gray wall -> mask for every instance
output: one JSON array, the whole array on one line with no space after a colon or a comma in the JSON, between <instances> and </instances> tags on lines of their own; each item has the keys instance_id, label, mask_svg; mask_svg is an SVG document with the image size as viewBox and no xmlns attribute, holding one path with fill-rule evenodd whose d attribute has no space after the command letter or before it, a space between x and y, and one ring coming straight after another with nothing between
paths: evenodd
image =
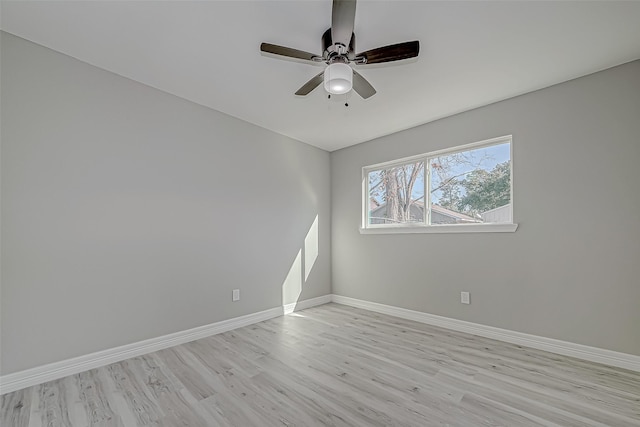
<instances>
[{"instance_id":1,"label":"gray wall","mask_svg":"<svg viewBox=\"0 0 640 427\"><path fill-rule=\"evenodd\" d=\"M331 153L332 183L332 287L336 294L503 328L633 354L640 354L640 60L618 67ZM360 235L358 230L361 214L361 167L368 165L513 133L514 179L514 220L521 225L515 233L458 234ZM471 305L459 304L461 290L471 291Z\"/></svg>"},{"instance_id":2,"label":"gray wall","mask_svg":"<svg viewBox=\"0 0 640 427\"><path fill-rule=\"evenodd\" d=\"M1 307L2 375L12 372L283 305L283 282L302 286L302 295L287 290L288 303L330 293L330 170L328 153L126 79L1 32L2 194L2 302ZM318 215L318 256L297 256L306 243L314 247L314 238L306 235ZM231 290L241 288L241 302L231 303Z\"/></svg>"}]
</instances>

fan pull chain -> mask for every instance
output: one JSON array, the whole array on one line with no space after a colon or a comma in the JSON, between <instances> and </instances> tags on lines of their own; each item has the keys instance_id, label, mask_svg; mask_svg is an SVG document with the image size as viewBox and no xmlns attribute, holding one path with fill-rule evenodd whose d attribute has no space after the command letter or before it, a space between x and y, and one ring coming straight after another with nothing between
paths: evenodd
<instances>
[{"instance_id":1,"label":"fan pull chain","mask_svg":"<svg viewBox=\"0 0 640 427\"><path fill-rule=\"evenodd\" d=\"M347 107L350 105L348 104L349 98L349 93L351 92L349 92L345 94L345 101L344 106ZM331 94L328 94L327 97L328 100L332 99L331 98Z\"/></svg>"}]
</instances>

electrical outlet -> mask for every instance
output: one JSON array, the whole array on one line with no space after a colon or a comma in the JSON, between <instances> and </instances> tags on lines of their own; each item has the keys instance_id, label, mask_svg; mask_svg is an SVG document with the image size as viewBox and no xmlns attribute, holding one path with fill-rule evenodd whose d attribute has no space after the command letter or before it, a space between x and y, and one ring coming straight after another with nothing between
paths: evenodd
<instances>
[{"instance_id":1,"label":"electrical outlet","mask_svg":"<svg viewBox=\"0 0 640 427\"><path fill-rule=\"evenodd\" d=\"M466 304L470 304L470 292L461 292L461 303Z\"/></svg>"},{"instance_id":2,"label":"electrical outlet","mask_svg":"<svg viewBox=\"0 0 640 427\"><path fill-rule=\"evenodd\" d=\"M238 289L234 289L232 292L232 301L239 301L240 299L240 290Z\"/></svg>"}]
</instances>

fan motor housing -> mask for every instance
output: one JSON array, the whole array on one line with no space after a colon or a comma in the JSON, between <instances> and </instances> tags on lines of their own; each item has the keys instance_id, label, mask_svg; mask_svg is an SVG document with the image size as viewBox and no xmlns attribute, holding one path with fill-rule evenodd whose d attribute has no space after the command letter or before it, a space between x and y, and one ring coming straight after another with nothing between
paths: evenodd
<instances>
[{"instance_id":1,"label":"fan motor housing","mask_svg":"<svg viewBox=\"0 0 640 427\"><path fill-rule=\"evenodd\" d=\"M338 55L348 57L351 61L355 56L355 34L353 33L349 44L347 52L341 51L342 44L333 44L331 32L331 28L327 29L322 37L322 51L326 60L328 60Z\"/></svg>"}]
</instances>

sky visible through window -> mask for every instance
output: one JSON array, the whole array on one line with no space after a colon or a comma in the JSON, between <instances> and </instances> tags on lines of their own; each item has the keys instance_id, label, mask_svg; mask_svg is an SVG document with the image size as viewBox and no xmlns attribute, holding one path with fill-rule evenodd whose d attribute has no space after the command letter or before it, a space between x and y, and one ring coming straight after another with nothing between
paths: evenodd
<instances>
[{"instance_id":1,"label":"sky visible through window","mask_svg":"<svg viewBox=\"0 0 640 427\"><path fill-rule=\"evenodd\" d=\"M448 155L432 158L432 165L435 162L441 165L447 163L448 170L440 170L440 175L436 172L432 174L431 190L433 190L442 184L444 180L454 176L461 180L468 174L478 168L489 171L493 169L498 164L510 161L510 143L501 144L480 148L453 155ZM412 200L422 200L424 193L424 175L422 172L418 177L412 192ZM438 204L443 194L442 190L432 191L431 199L433 203ZM378 178L380 171L375 171L370 174L370 183L373 184ZM372 196L380 203L384 202L382 194L378 194L376 198L372 193ZM463 193L464 196L464 189L460 189Z\"/></svg>"},{"instance_id":2,"label":"sky visible through window","mask_svg":"<svg viewBox=\"0 0 640 427\"><path fill-rule=\"evenodd\" d=\"M432 170L434 161L441 164L445 162L450 169L444 172L440 175L434 170L431 177L432 203L438 204L443 195L443 190L433 191L447 179L454 176L461 180L465 178L469 173L476 169L481 169L489 171L495 168L496 165L510 161L510 143L501 144L480 148L464 152L459 155L447 155L431 159ZM424 187L424 181L416 182L416 186ZM461 189L462 195L464 195L464 189Z\"/></svg>"}]
</instances>

